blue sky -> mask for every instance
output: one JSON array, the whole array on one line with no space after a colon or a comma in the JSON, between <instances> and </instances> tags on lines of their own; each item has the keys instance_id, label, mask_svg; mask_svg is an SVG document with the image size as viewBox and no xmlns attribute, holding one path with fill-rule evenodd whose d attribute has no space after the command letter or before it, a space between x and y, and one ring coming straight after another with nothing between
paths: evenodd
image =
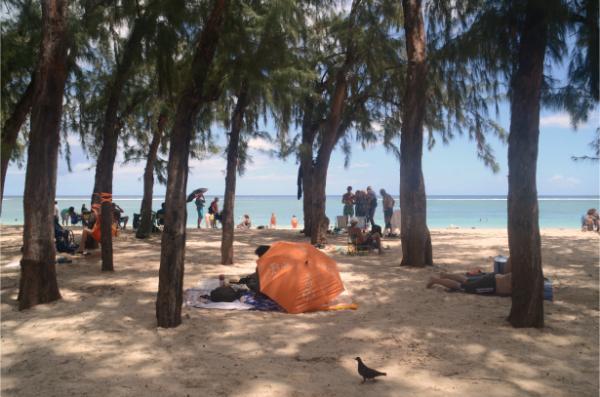
<instances>
[{"instance_id":1,"label":"blue sky","mask_svg":"<svg viewBox=\"0 0 600 397\"><path fill-rule=\"evenodd\" d=\"M589 122L575 131L571 128L568 116L562 113L543 112L540 124L540 140L537 177L538 194L543 195L599 195L600 172L598 163L572 161L570 156L591 154L589 146L598 125L598 112L594 113ZM430 151L425 150L423 160L426 191L432 195L503 195L507 193L507 146L494 137L488 138L500 164L500 171L494 175L476 156L475 143L464 137L457 136L449 145L438 144ZM327 194L342 194L349 183L356 188L365 188L368 184L377 189L382 188L393 194L399 194L399 164L393 155L387 152L379 143L364 150L356 144L349 168L344 168L344 157L336 150L331 161L327 184ZM269 147L269 142L254 140L250 143L253 160L243 177L238 177L237 195L294 195L296 190L297 165L294 158L284 161L270 157L261 150ZM90 194L93 187L94 161L86 158L74 136L71 142L73 172L68 172L65 160L60 159L56 194L61 196ZM210 194L223 194L224 188L225 158L218 155L203 161L192 160L188 185L190 189L197 187L208 187ZM142 195L142 179L144 164L123 164L118 162L115 167L114 195ZM24 170L11 165L8 171L5 195L22 195L24 186ZM508 112L502 108L498 121L508 130ZM155 195L163 195L166 187L155 184Z\"/></svg>"}]
</instances>

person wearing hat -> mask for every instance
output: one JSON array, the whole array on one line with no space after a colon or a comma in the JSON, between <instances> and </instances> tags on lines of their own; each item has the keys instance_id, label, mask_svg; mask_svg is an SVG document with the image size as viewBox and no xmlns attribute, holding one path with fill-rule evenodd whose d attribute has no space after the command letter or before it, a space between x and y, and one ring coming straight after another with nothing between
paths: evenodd
<instances>
[{"instance_id":1,"label":"person wearing hat","mask_svg":"<svg viewBox=\"0 0 600 397\"><path fill-rule=\"evenodd\" d=\"M348 230L348 234L351 242L359 246L368 246L366 247L377 249L379 254L382 254L380 227L374 227L372 231L368 233L364 233L358 226L358 221L356 218L352 218L350 222L350 227Z\"/></svg>"}]
</instances>

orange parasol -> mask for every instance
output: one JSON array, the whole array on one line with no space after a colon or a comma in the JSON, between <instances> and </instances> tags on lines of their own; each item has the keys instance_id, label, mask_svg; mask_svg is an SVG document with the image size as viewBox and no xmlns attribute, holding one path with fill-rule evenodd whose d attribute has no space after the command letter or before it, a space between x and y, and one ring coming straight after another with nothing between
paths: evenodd
<instances>
[{"instance_id":1,"label":"orange parasol","mask_svg":"<svg viewBox=\"0 0 600 397\"><path fill-rule=\"evenodd\" d=\"M319 309L325 304L336 298L344 289L335 261L311 245L305 243L277 242L257 261L261 292L275 301L289 313L295 314Z\"/></svg>"}]
</instances>

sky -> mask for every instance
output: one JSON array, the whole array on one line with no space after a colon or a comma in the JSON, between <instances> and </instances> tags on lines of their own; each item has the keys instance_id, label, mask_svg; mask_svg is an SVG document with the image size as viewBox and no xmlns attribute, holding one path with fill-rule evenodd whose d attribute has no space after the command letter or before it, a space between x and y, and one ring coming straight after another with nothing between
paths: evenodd
<instances>
[{"instance_id":1,"label":"sky","mask_svg":"<svg viewBox=\"0 0 600 397\"><path fill-rule=\"evenodd\" d=\"M591 155L590 145L599 122L597 110L587 123L573 130L567 114L562 113L542 112L540 123L540 137L537 176L538 195L599 195L600 164L586 161L572 161L571 156ZM500 171L495 174L477 158L475 142L469 141L467 137L456 136L447 146L440 142L430 151L425 148L423 156L423 169L427 195L507 195L507 146L494 137L488 138L500 165ZM337 149L331 159L327 183L327 195L343 194L347 185L352 185L356 190L370 185L378 191L382 188L395 195L399 194L399 162L378 143L363 150L358 143L353 150L349 167L344 169L344 155ZM238 176L236 195L295 195L298 165L293 157L285 161L269 156L264 150L271 148L271 143L256 139L250 142L252 160L243 176ZM72 173L68 171L66 162L62 157L58 163L57 196L88 195L92 193L95 161L86 157L76 138L70 137ZM222 195L224 191L226 162L224 156L216 155L205 160L191 160L188 190L200 187L209 188L209 195ZM145 163L123 164L120 154L115 165L113 194L142 196L143 191L142 175ZM25 171L12 164L8 169L5 195L23 195ZM503 107L497 120L508 132L509 126L509 111ZM155 184L155 196L165 195L165 186Z\"/></svg>"}]
</instances>

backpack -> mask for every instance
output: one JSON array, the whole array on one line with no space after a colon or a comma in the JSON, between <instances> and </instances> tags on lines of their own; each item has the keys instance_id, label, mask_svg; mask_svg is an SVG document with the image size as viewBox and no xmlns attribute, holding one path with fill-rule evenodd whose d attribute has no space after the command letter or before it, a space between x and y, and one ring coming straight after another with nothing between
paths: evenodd
<instances>
[{"instance_id":1,"label":"backpack","mask_svg":"<svg viewBox=\"0 0 600 397\"><path fill-rule=\"evenodd\" d=\"M210 292L210 297L211 301L216 302L232 302L240 298L244 293L243 291L237 291L230 286L221 286L216 288Z\"/></svg>"}]
</instances>

